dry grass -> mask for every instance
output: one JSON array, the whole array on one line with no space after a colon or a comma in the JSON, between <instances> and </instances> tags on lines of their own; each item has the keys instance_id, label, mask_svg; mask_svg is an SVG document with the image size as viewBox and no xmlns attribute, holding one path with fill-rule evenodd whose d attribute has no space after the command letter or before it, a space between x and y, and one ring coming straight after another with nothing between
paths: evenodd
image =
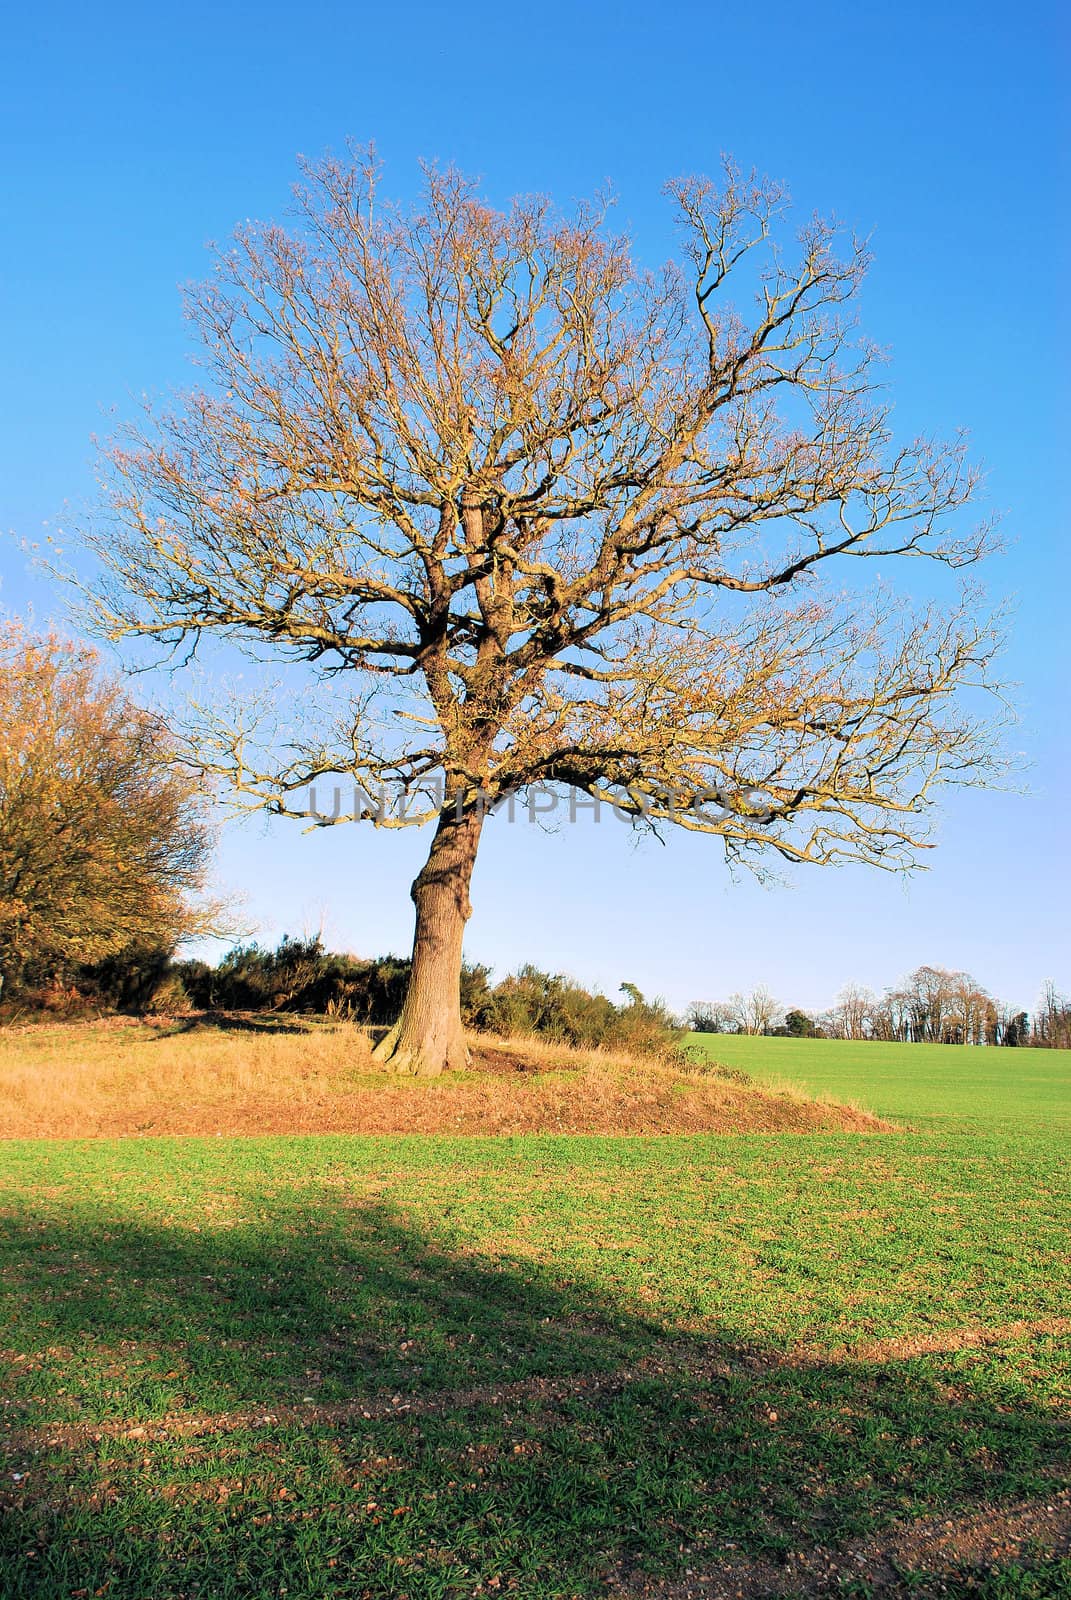
<instances>
[{"instance_id":1,"label":"dry grass","mask_svg":"<svg viewBox=\"0 0 1071 1600\"><path fill-rule=\"evenodd\" d=\"M796 1091L761 1089L731 1084L700 1070L684 1070L606 1053L578 1051L539 1040L473 1037L473 1071L420 1082L383 1074L372 1061L369 1034L349 1024L290 1017L230 1016L223 1018L165 1018L35 1026L0 1030L0 1138L348 1132L360 1134L585 1132L589 1133L760 1132L848 1129L874 1132L888 1126L866 1112L815 1101Z\"/></svg>"}]
</instances>

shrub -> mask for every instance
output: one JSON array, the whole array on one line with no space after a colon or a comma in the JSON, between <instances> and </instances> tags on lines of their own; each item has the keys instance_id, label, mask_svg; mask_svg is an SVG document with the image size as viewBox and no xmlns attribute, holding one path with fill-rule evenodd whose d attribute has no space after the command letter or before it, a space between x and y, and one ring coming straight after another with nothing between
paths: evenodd
<instances>
[{"instance_id":1,"label":"shrub","mask_svg":"<svg viewBox=\"0 0 1071 1600\"><path fill-rule=\"evenodd\" d=\"M489 991L486 1003L470 1024L504 1034L533 1033L576 1047L618 1049L629 1053L662 1054L675 1048L681 1035L663 1002L646 1000L633 984L622 985L628 1002L619 1006L602 993L593 993L565 975L547 973L528 963Z\"/></svg>"},{"instance_id":2,"label":"shrub","mask_svg":"<svg viewBox=\"0 0 1071 1600\"><path fill-rule=\"evenodd\" d=\"M194 1009L189 996L180 977L176 971L169 971L161 980L152 994L145 1009L151 1014L182 1015Z\"/></svg>"},{"instance_id":3,"label":"shrub","mask_svg":"<svg viewBox=\"0 0 1071 1600\"><path fill-rule=\"evenodd\" d=\"M774 1032L789 1037L818 1037L820 1031L812 1017L798 1009L792 1009L787 1012L783 1026Z\"/></svg>"},{"instance_id":4,"label":"shrub","mask_svg":"<svg viewBox=\"0 0 1071 1600\"><path fill-rule=\"evenodd\" d=\"M78 989L96 1001L101 1008L123 1011L140 1012L150 1006L153 996L168 977L172 969L172 952L162 946L134 944L95 963L77 968L73 975L73 981Z\"/></svg>"}]
</instances>

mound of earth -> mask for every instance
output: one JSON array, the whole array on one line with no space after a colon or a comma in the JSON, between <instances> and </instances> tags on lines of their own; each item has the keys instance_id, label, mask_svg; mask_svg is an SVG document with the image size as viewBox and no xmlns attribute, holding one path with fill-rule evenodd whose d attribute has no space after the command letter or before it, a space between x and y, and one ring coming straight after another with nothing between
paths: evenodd
<instances>
[{"instance_id":1,"label":"mound of earth","mask_svg":"<svg viewBox=\"0 0 1071 1600\"><path fill-rule=\"evenodd\" d=\"M95 1024L28 1030L21 1041L8 1034L0 1051L0 1137L123 1137L144 1135L409 1134L437 1135L782 1133L883 1131L892 1126L861 1110L733 1081L709 1066L692 1068L575 1051L538 1040L473 1037L471 1070L426 1081L386 1076L370 1061L368 1036L355 1029L291 1020L276 1023L229 1016Z\"/></svg>"}]
</instances>

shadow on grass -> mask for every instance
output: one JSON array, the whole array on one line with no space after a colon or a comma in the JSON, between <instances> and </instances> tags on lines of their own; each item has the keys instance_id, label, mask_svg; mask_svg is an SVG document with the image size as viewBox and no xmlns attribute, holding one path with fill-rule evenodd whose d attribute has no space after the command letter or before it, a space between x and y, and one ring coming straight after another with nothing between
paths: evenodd
<instances>
[{"instance_id":1,"label":"shadow on grass","mask_svg":"<svg viewBox=\"0 0 1071 1600\"><path fill-rule=\"evenodd\" d=\"M780 1560L788 1551L878 1533L898 1516L967 1514L986 1502L1045 1493L1066 1451L1066 1433L986 1356L883 1363L793 1362L789 1355L683 1336L525 1260L459 1253L385 1208L352 1208L331 1195L278 1207L254 1222L172 1229L96 1208L63 1225L9 1216L0 1232L9 1355L6 1413L10 1434L1 1495L0 1594L6 1599L105 1594L109 1600L282 1595L307 1597L590 1596L730 1560ZM188 1411L217 1421L195 1437L152 1427L152 1419ZM303 1406L302 1420L263 1421L265 1407ZM143 1425L98 1433L91 1426L111 1418ZM89 1423L86 1437L53 1425Z\"/></svg>"},{"instance_id":2,"label":"shadow on grass","mask_svg":"<svg viewBox=\"0 0 1071 1600\"><path fill-rule=\"evenodd\" d=\"M156 1037L160 1041L170 1040L179 1034L194 1033L203 1029L213 1029L218 1031L276 1035L308 1034L321 1018L305 1020L283 1014L254 1015L224 1011L206 1011L172 1019L166 1028L160 1029Z\"/></svg>"}]
</instances>

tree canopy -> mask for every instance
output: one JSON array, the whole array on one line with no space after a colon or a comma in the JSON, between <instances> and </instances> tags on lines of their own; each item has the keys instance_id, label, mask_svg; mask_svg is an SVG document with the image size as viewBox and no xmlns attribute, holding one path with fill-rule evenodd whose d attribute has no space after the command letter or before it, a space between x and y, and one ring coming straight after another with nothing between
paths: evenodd
<instances>
[{"instance_id":1,"label":"tree canopy","mask_svg":"<svg viewBox=\"0 0 1071 1600\"><path fill-rule=\"evenodd\" d=\"M471 867L486 806L511 793L559 783L609 801L642 824L676 824L720 837L729 854L910 865L925 842L927 805L935 782L977 779L991 757L987 731L962 692L983 682L997 640L974 594L921 603L888 586L895 557L966 568L985 552L989 534L958 519L977 482L960 443L894 442L875 349L858 336L850 313L867 264L866 247L819 219L789 235L783 189L727 166L720 182L690 178L667 186L682 241L678 258L653 271L639 262L601 200L563 216L541 197L494 209L460 173L427 169L421 198L407 208L384 201L371 157L313 164L296 192L296 225L244 226L189 303L211 381L133 430L112 450L108 511L90 535L104 574L95 591L96 622L114 638L145 637L186 652L207 633L311 668L331 713L293 720L282 739L239 703L196 729L196 760L228 778L245 803L314 820L309 785L336 776L430 798L376 821L437 821L431 861L418 881L414 988L421 984L421 921L440 924L426 965L457 973ZM859 558L880 559L884 588L847 587ZM398 1046L403 1065L441 1052L426 1040Z\"/></svg>"}]
</instances>

